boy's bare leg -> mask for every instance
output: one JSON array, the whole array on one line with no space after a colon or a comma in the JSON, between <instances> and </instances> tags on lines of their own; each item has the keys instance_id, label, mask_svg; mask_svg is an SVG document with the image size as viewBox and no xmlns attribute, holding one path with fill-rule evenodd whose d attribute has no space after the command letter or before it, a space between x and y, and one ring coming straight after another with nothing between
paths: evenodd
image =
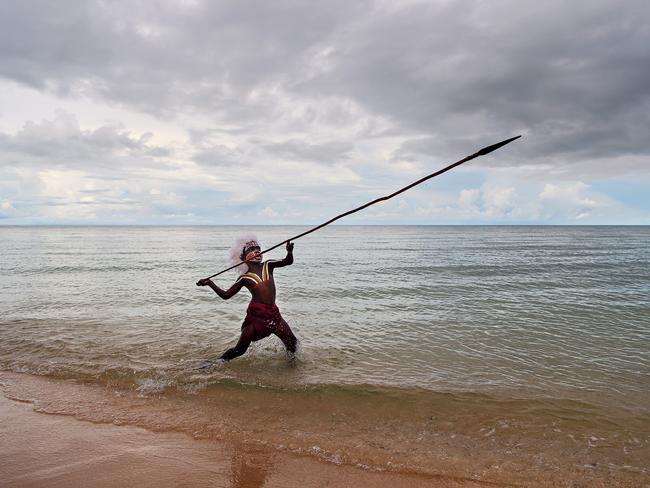
<instances>
[{"instance_id":1,"label":"boy's bare leg","mask_svg":"<svg viewBox=\"0 0 650 488\"><path fill-rule=\"evenodd\" d=\"M236 345L223 353L220 359L228 361L245 353L248 348L254 337L254 328L251 324L242 330L241 335Z\"/></svg>"},{"instance_id":2,"label":"boy's bare leg","mask_svg":"<svg viewBox=\"0 0 650 488\"><path fill-rule=\"evenodd\" d=\"M286 322L287 321L282 320L275 330L275 335L280 338L288 352L292 354L296 353L297 345L297 339Z\"/></svg>"}]
</instances>

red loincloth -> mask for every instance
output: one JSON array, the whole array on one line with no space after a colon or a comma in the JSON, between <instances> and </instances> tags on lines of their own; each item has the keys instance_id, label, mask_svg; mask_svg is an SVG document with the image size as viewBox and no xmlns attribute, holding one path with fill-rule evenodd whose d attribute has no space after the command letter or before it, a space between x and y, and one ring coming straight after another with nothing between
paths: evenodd
<instances>
[{"instance_id":1,"label":"red loincloth","mask_svg":"<svg viewBox=\"0 0 650 488\"><path fill-rule=\"evenodd\" d=\"M255 302L251 302L248 307L246 316L241 328L242 330L249 326L253 326L254 330L254 336L252 340L255 341L268 337L270 334L275 333L278 327L286 323L282 317L278 308L275 304L269 305Z\"/></svg>"}]
</instances>

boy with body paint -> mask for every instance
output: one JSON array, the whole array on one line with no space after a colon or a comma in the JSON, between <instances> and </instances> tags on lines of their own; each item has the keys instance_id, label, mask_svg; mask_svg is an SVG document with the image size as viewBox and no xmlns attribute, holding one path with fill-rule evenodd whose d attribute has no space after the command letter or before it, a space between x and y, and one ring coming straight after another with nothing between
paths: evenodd
<instances>
[{"instance_id":1,"label":"boy with body paint","mask_svg":"<svg viewBox=\"0 0 650 488\"><path fill-rule=\"evenodd\" d=\"M293 264L293 243L288 242L286 246L287 254L283 260L270 260L262 262L261 248L258 241L251 235L247 240L240 239L231 250L231 262L247 261L238 267L240 273L245 270L228 290L223 290L208 278L197 281L197 286L210 286L222 299L226 300L237 294L244 286L248 289L252 296L241 330L241 335L236 345L223 353L220 360L228 361L245 353L251 342L257 341L274 334L281 339L288 352L292 354L296 352L297 340L286 321L283 319L275 302L276 292L273 274L275 269Z\"/></svg>"}]
</instances>

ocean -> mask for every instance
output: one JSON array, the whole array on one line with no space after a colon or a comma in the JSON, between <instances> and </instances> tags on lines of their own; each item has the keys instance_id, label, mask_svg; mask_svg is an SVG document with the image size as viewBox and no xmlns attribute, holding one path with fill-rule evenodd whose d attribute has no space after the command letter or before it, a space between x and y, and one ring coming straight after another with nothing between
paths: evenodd
<instances>
[{"instance_id":1,"label":"ocean","mask_svg":"<svg viewBox=\"0 0 650 488\"><path fill-rule=\"evenodd\" d=\"M265 248L307 229L299 226L123 226L0 227L0 381L6 397L34 403L37 411L69 415L94 422L136 425L156 431L180 431L199 439L234 440L369 469L452 476L497 483L544 486L644 486L650 475L650 227L569 226L330 226L295 242L294 265L276 270L277 304L300 342L297 360L289 362L279 339L272 337L253 344L245 356L205 371L196 368L204 359L214 359L236 342L250 297L245 289L227 302L195 282L228 266L227 252L233 240L242 232L255 232ZM224 289L234 282L236 274L229 272L214 279ZM267 255L273 260L285 256L280 248Z\"/></svg>"}]
</instances>

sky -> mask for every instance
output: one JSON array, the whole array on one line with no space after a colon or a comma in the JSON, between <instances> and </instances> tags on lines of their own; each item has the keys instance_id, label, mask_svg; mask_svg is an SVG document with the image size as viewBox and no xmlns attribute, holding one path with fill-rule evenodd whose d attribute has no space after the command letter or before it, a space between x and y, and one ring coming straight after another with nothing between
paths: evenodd
<instances>
[{"instance_id":1,"label":"sky","mask_svg":"<svg viewBox=\"0 0 650 488\"><path fill-rule=\"evenodd\" d=\"M350 224L650 224L650 4L647 0L529 1L516 0L236 1L165 0L151 1L40 1L0 2L0 225L61 224L298 224L316 224L393 191L495 142L522 134L522 139L340 222Z\"/></svg>"}]
</instances>

